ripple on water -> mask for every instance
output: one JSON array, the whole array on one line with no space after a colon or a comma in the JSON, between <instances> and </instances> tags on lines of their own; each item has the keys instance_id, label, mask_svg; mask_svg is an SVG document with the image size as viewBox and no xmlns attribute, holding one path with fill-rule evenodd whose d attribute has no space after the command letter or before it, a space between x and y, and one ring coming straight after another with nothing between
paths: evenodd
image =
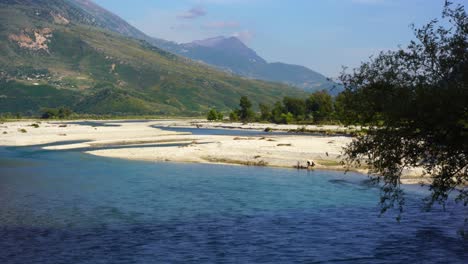
<instances>
[{"instance_id":1,"label":"ripple on water","mask_svg":"<svg viewBox=\"0 0 468 264\"><path fill-rule=\"evenodd\" d=\"M6 159L26 161L25 166L0 167L0 263L172 263L176 262L203 263L406 263L464 263L467 257L467 242L456 235L463 226L463 208L450 204L447 212L436 210L429 212L420 211L420 200L425 192L408 190L416 199L407 200L407 210L401 223L397 223L391 213L380 217L377 205L379 190L365 183L366 179L356 174L345 175L341 173L320 171L310 172L282 169L192 164L150 163L100 158L74 152L32 152L26 156L21 154L28 149L15 149L7 152ZM39 166L28 166L29 162L39 163Z\"/></svg>"}]
</instances>

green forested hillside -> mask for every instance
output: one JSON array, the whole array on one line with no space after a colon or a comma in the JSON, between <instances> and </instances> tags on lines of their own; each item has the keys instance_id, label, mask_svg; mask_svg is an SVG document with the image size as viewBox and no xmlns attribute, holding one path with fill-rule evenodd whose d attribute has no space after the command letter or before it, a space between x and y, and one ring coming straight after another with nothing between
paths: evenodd
<instances>
[{"instance_id":1,"label":"green forested hillside","mask_svg":"<svg viewBox=\"0 0 468 264\"><path fill-rule=\"evenodd\" d=\"M303 96L303 92L284 85L243 79L239 77L229 75L161 50L143 41L129 38L93 25L92 20L87 14L67 1L54 0L50 1L0 0L0 112L11 112L36 113L43 107L67 106L78 112L100 114L193 114L202 113L213 107L223 110L235 107L241 95L246 95L255 102L271 103L285 96Z\"/></svg>"}]
</instances>

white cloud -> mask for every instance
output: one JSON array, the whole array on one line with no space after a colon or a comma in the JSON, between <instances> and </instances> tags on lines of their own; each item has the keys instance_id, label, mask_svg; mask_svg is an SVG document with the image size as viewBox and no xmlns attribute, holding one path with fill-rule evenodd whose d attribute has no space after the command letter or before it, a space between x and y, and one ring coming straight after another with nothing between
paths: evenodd
<instances>
[{"instance_id":1,"label":"white cloud","mask_svg":"<svg viewBox=\"0 0 468 264\"><path fill-rule=\"evenodd\" d=\"M207 14L205 9L203 7L199 6L195 7L193 7L187 11L177 16L178 18L185 19L195 19L206 15Z\"/></svg>"}]
</instances>

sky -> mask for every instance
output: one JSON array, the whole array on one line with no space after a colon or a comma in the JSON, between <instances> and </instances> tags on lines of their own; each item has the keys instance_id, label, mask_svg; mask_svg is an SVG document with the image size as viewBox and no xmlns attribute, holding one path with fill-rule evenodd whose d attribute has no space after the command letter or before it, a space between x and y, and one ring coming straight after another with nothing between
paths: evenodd
<instances>
[{"instance_id":1,"label":"sky","mask_svg":"<svg viewBox=\"0 0 468 264\"><path fill-rule=\"evenodd\" d=\"M134 26L151 36L181 43L218 36L236 36L269 62L281 62L302 65L332 78L337 77L344 66L350 68L357 67L363 61L383 50L397 49L399 45L404 46L414 39L410 24L420 26L440 16L445 0L130 0L93 0L98 4L121 17ZM455 3L461 3L467 6L468 0L451 0Z\"/></svg>"}]
</instances>

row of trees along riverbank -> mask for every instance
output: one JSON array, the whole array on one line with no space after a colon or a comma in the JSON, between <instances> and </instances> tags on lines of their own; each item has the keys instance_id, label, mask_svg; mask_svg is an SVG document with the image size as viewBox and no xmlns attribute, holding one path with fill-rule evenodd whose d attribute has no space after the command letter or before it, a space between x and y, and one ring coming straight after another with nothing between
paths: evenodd
<instances>
[{"instance_id":1,"label":"row of trees along riverbank","mask_svg":"<svg viewBox=\"0 0 468 264\"><path fill-rule=\"evenodd\" d=\"M244 96L240 97L239 109L232 111L229 115L229 121L254 122L270 122L280 124L292 124L290 123L306 124L337 123L345 119L344 110L344 93L340 94L335 98L325 91L319 91L312 94L307 98L300 98L284 97L282 101L279 101L272 105L262 104L258 104L259 112L255 112L252 104L248 97ZM223 120L224 114L212 108L207 114L208 121Z\"/></svg>"}]
</instances>

